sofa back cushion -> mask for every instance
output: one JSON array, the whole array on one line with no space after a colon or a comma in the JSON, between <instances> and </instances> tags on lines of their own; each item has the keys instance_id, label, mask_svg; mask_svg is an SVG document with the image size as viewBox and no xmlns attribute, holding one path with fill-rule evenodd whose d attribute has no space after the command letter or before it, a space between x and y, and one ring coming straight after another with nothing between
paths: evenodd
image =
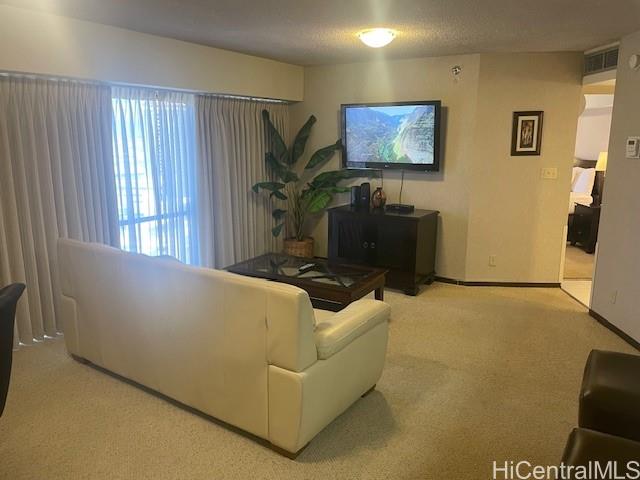
<instances>
[{"instance_id":1,"label":"sofa back cushion","mask_svg":"<svg viewBox=\"0 0 640 480\"><path fill-rule=\"evenodd\" d=\"M190 266L169 260L124 252L111 247L59 239L58 252L63 296L72 298L75 306L63 320L65 339L69 351L107 369L264 438L267 433L267 367L271 356L285 367L297 368L315 362L317 357L313 337L313 314L307 293L294 287L236 275L227 272Z\"/></svg>"}]
</instances>

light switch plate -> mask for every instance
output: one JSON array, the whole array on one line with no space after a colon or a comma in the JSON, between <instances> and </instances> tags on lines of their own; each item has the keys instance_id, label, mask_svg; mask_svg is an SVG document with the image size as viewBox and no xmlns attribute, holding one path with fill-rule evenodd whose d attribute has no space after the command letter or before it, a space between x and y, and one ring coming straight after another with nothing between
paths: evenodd
<instances>
[{"instance_id":1,"label":"light switch plate","mask_svg":"<svg viewBox=\"0 0 640 480\"><path fill-rule=\"evenodd\" d=\"M626 145L626 158L632 158L630 159L640 158L640 137L628 137Z\"/></svg>"},{"instance_id":2,"label":"light switch plate","mask_svg":"<svg viewBox=\"0 0 640 480\"><path fill-rule=\"evenodd\" d=\"M557 168L553 167L543 167L541 170L541 178L544 179L557 179L558 176L558 172Z\"/></svg>"}]
</instances>

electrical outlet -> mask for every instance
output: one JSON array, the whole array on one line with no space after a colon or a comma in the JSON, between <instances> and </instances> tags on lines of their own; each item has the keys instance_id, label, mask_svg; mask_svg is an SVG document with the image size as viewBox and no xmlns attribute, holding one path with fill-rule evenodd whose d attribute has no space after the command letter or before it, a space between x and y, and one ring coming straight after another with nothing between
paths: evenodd
<instances>
[{"instance_id":1,"label":"electrical outlet","mask_svg":"<svg viewBox=\"0 0 640 480\"><path fill-rule=\"evenodd\" d=\"M616 290L612 292L610 298L610 302L613 304L615 304L617 300L618 291Z\"/></svg>"},{"instance_id":2,"label":"electrical outlet","mask_svg":"<svg viewBox=\"0 0 640 480\"><path fill-rule=\"evenodd\" d=\"M497 265L497 256L495 255L489 255L489 263L488 261L489 266L494 267Z\"/></svg>"},{"instance_id":3,"label":"electrical outlet","mask_svg":"<svg viewBox=\"0 0 640 480\"><path fill-rule=\"evenodd\" d=\"M541 170L541 178L544 179L557 179L558 175L558 173L557 168L553 167L543 167Z\"/></svg>"}]
</instances>

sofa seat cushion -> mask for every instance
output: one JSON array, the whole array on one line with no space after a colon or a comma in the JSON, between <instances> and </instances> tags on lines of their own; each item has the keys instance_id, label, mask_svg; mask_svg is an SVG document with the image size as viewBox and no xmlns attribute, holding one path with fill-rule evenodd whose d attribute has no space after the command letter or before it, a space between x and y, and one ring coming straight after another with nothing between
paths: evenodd
<instances>
[{"instance_id":1,"label":"sofa seat cushion","mask_svg":"<svg viewBox=\"0 0 640 480\"><path fill-rule=\"evenodd\" d=\"M316 328L318 326L317 325L326 321L329 321L332 317L336 315L336 312L325 310L318 309L314 309L315 323Z\"/></svg>"},{"instance_id":2,"label":"sofa seat cushion","mask_svg":"<svg viewBox=\"0 0 640 480\"><path fill-rule=\"evenodd\" d=\"M361 299L351 304L339 312L330 312L322 310L314 310L316 325L314 336L319 359L327 359L345 347L355 339L364 334L379 324L388 321L391 308L383 302L370 299Z\"/></svg>"}]
</instances>

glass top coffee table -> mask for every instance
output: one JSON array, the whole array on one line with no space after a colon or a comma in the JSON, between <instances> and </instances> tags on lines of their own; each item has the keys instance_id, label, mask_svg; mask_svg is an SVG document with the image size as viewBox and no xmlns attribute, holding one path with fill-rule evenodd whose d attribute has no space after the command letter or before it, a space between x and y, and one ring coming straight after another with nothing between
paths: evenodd
<instances>
[{"instance_id":1,"label":"glass top coffee table","mask_svg":"<svg viewBox=\"0 0 640 480\"><path fill-rule=\"evenodd\" d=\"M308 292L314 308L336 311L343 309L352 302L365 296L373 291L376 299L383 300L386 270L363 266L335 264L323 259L313 258L302 258L279 253L269 253L229 266L226 270L237 274L273 280L298 286Z\"/></svg>"}]
</instances>

